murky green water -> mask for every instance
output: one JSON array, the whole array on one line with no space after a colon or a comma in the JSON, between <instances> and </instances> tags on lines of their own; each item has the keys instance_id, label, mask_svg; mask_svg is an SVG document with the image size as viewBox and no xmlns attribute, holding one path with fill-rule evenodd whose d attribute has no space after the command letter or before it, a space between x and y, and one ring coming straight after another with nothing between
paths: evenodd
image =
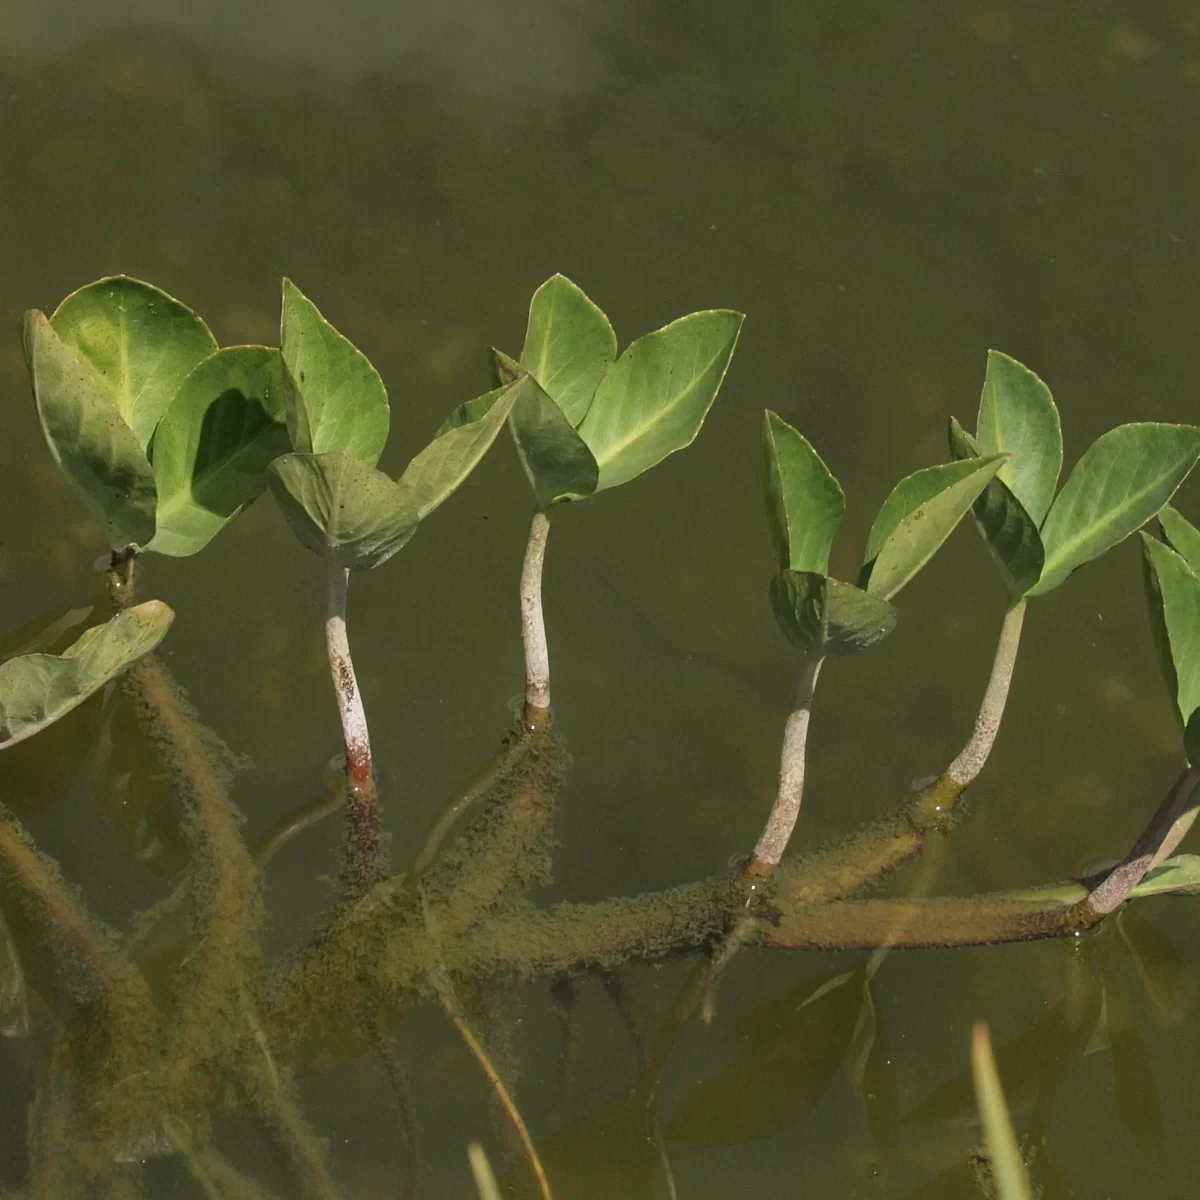
<instances>
[{"instance_id":1,"label":"murky green water","mask_svg":"<svg viewBox=\"0 0 1200 1200\"><path fill-rule=\"evenodd\" d=\"M709 2L314 4L151 6L127 1L87 11L50 1L0 16L0 307L8 320L114 271L149 279L198 308L223 344L277 338L279 276L289 274L378 365L393 401L393 434L382 467L396 473L454 405L486 389L484 345L519 348L529 293L554 270L576 279L610 314L623 343L687 310L730 305L749 314L732 370L698 443L637 483L556 517L545 579L559 724L576 759L557 817L554 898L597 899L707 875L752 844L769 806L794 662L765 601L770 555L760 496L760 410L771 405L820 447L851 499L832 570L850 579L874 509L898 477L943 457L946 417L973 418L988 347L1002 348L1036 369L1056 393L1071 462L1098 433L1122 420L1196 420L1200 306L1200 4L883 4L739 7ZM967 1197L963 1175L935 1184L975 1140L968 1103L935 1091L966 1069L970 1021L987 1016L1000 1044L1023 1038L1005 1068L1021 1124L1045 1133L1046 1197L1187 1194L1200 1046L1193 901L1149 902L1096 941L1108 978L1107 1028L1047 1105L1073 952L1061 944L892 955L875 981L901 1124L887 1120L887 1079L869 1085L875 1136L842 1060L815 1062L812 1045L846 1036L844 1004L795 1018L813 978L858 965L858 956L742 957L726 979L717 1026L690 1029L670 1060L659 1101L667 1125L701 1079L761 1048L726 1090L732 1111L774 1113L749 1144L711 1145L732 1116L716 1110L668 1144L679 1197ZM1032 608L1005 729L938 884L946 892L1035 884L1121 853L1176 771L1179 748L1150 644L1135 548L1126 545ZM398 857L410 852L443 799L496 744L521 677L516 590L529 498L510 446L504 444L394 562L353 582L350 619ZM254 765L235 785L250 841L320 789L339 742L323 661L321 571L264 500L196 559L148 561L141 587L177 608L166 659L207 721ZM881 649L826 669L813 722L810 782L797 839L808 845L856 827L948 761L968 733L1003 608L1003 594L975 532L964 528L900 600L901 626ZM0 760L0 795L109 920L163 895L185 855L164 782L118 726L103 788L84 782L101 719L96 703ZM546 986L507 989L495 1012L525 1114L539 1139L561 1132L556 1198L667 1195L627 1113L585 1127L572 1124L634 1085L635 1043L598 980L582 981L572 1071L560 1079L560 1037ZM15 335L1 348L0 630L98 599L101 535L56 471L42 444ZM470 1196L462 1149L480 1136L503 1158L482 1077L441 1012L426 1005L397 1030L421 1129L420 1195ZM363 1055L304 1076L299 1095L349 1196L401 1195L396 1106L382 1065ZM293 840L268 870L271 954L294 944L325 901L339 838L335 819ZM0 1182L18 1188L39 1040L1 1043ZM621 974L635 1022L652 1035L687 974L679 964ZM261 1129L223 1126L228 1152L285 1195L288 1184ZM152 1196L202 1195L170 1162L147 1176Z\"/></svg>"}]
</instances>

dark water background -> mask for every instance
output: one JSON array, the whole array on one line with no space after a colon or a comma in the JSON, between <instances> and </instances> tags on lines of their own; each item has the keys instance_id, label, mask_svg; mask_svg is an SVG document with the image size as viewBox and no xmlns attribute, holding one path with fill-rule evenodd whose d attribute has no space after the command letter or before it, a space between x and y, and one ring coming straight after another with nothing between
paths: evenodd
<instances>
[{"instance_id":1,"label":"dark water background","mask_svg":"<svg viewBox=\"0 0 1200 1200\"><path fill-rule=\"evenodd\" d=\"M1125 420L1195 420L1200 351L1200 2L1091 5L892 3L733 6L708 0L508 3L70 4L62 0L0 13L0 311L7 322L101 275L124 272L152 281L197 308L223 344L277 339L279 276L288 273L371 358L389 386L394 430L381 467L395 475L454 405L487 389L483 346L519 349L530 292L553 271L566 272L609 312L622 343L687 311L729 305L748 314L734 366L697 444L640 480L555 517L545 577L557 715L577 763L558 818L555 895L588 900L709 874L752 844L769 806L795 660L770 618L758 440L763 406L775 407L822 451L850 498L832 570L851 579L876 506L899 476L943 458L946 417L973 420L988 347L1013 353L1049 382L1063 416L1068 466L1101 431ZM1150 644L1135 547L1127 544L1032 606L1005 729L939 882L945 892L1032 885L1121 852L1176 772L1180 750ZM353 581L350 625L399 855L411 849L441 800L495 744L521 676L516 587L530 500L510 446L503 443L392 564ZM321 566L290 536L270 499L257 504L196 559L147 561L142 590L176 607L167 660L208 722L256 765L237 780L250 838L317 788L339 741L323 661ZM1003 591L973 530L965 527L900 599L901 625L884 647L825 670L813 723L809 790L796 839L807 846L853 828L950 760L969 731L1003 609ZM1120 969L1148 1065L1122 1093L1102 1044L1067 1081L1049 1130L1051 1151L1077 1196L1188 1195L1200 1049L1194 901L1142 905L1155 930L1150 992L1129 958ZM1018 1035L1062 996L1069 948L1054 945L893 955L877 980L903 1113L965 1066L971 1020L987 1016L999 1042ZM885 1168L843 1073L811 1117L747 1147L672 1149L679 1197L908 1196L960 1156L974 1132L949 1120L902 1130L898 1161ZM0 761L0 793L106 917L155 898L181 852L168 820L139 829L139 780L100 807L71 788L95 725L87 709ZM41 443L15 334L0 349L0 630L95 598L103 540ZM584 984L575 1081L556 1089L557 1034L545 988L523 988L507 1011L525 1113L541 1136L631 1086L637 1062L621 1021L597 984ZM423 1195L469 1196L462 1147L492 1132L478 1070L438 1012L424 1011L399 1033L423 1124ZM364 1058L303 1081L302 1098L354 1197L395 1195L394 1110L381 1067ZM733 1025L766 999L852 956L743 957L724 986L719 1024L687 1036L664 1081L663 1112L734 1053ZM292 844L270 872L271 949L291 945L324 898L339 833L333 821ZM5 1043L0 1179L19 1179L29 1050ZM680 966L627 973L635 1009L652 1030L683 980ZM155 1195L193 1195L168 1167L154 1178ZM557 1199L613 1194L580 1182ZM1143 1126L1157 1105L1162 1145Z\"/></svg>"}]
</instances>

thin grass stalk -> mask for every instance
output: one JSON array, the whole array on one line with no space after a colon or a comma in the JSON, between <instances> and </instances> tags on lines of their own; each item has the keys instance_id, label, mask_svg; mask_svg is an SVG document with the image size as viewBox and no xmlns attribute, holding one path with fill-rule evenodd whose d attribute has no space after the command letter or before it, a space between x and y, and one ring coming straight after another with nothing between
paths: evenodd
<instances>
[{"instance_id":1,"label":"thin grass stalk","mask_svg":"<svg viewBox=\"0 0 1200 1200\"><path fill-rule=\"evenodd\" d=\"M406 878L410 883L419 878L435 859L441 846L459 819L473 806L485 797L503 771L509 768L513 759L515 742L512 738L506 738L497 749L444 803L425 834L405 873Z\"/></svg>"},{"instance_id":2,"label":"thin grass stalk","mask_svg":"<svg viewBox=\"0 0 1200 1200\"><path fill-rule=\"evenodd\" d=\"M542 588L543 565L549 529L549 513L540 509L533 514L522 570L520 590L522 630L526 677L524 718L527 725L538 726L548 724L550 717L550 673L548 648L543 615Z\"/></svg>"},{"instance_id":3,"label":"thin grass stalk","mask_svg":"<svg viewBox=\"0 0 1200 1200\"><path fill-rule=\"evenodd\" d=\"M347 811L345 881L353 897L360 895L387 877L388 865L374 780L372 756L365 713L350 651L346 623L349 569L331 564L328 569L325 631L328 657L344 742Z\"/></svg>"},{"instance_id":4,"label":"thin grass stalk","mask_svg":"<svg viewBox=\"0 0 1200 1200\"><path fill-rule=\"evenodd\" d=\"M468 1160L477 1189L481 1200L502 1200L502 1195L481 1143L473 1142L468 1147Z\"/></svg>"},{"instance_id":5,"label":"thin grass stalk","mask_svg":"<svg viewBox=\"0 0 1200 1200\"><path fill-rule=\"evenodd\" d=\"M807 656L798 674L791 712L786 722L781 754L780 776L777 798L753 853L743 872L752 888L772 877L785 850L799 815L805 779L806 745L815 688L823 660L820 656Z\"/></svg>"},{"instance_id":6,"label":"thin grass stalk","mask_svg":"<svg viewBox=\"0 0 1200 1200\"><path fill-rule=\"evenodd\" d=\"M988 1025L978 1020L973 1027L971 1054L973 1079L998 1200L1033 1200L1034 1195L1004 1097L992 1050Z\"/></svg>"},{"instance_id":7,"label":"thin grass stalk","mask_svg":"<svg viewBox=\"0 0 1200 1200\"><path fill-rule=\"evenodd\" d=\"M438 987L440 1005L456 1027L490 1083L515 1130L523 1146L543 1200L552 1200L549 1183L528 1130L515 1103L485 1051L472 1032L459 1010L447 987L443 985Z\"/></svg>"}]
</instances>

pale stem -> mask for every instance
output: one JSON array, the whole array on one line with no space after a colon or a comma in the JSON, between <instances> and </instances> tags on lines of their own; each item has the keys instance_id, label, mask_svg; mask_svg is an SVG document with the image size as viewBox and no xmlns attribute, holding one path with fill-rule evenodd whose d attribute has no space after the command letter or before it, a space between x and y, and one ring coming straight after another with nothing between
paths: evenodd
<instances>
[{"instance_id":1,"label":"pale stem","mask_svg":"<svg viewBox=\"0 0 1200 1200\"><path fill-rule=\"evenodd\" d=\"M1182 770L1169 791L1127 855L1088 896L1085 904L1097 915L1106 915L1119 907L1151 868L1171 854L1191 826L1195 813L1189 806L1193 792L1200 781L1200 768L1189 765Z\"/></svg>"},{"instance_id":2,"label":"pale stem","mask_svg":"<svg viewBox=\"0 0 1200 1200\"><path fill-rule=\"evenodd\" d=\"M550 706L550 676L548 648L543 617L542 594L543 565L549 528L549 513L539 509L533 516L521 574L521 614L526 676L525 707L525 722L531 725L543 725L548 722Z\"/></svg>"},{"instance_id":3,"label":"pale stem","mask_svg":"<svg viewBox=\"0 0 1200 1200\"><path fill-rule=\"evenodd\" d=\"M974 781L985 765L998 733L1006 703L1018 651L1026 603L1023 598L1018 600L1008 609L1003 622L990 677L971 737L960 753L946 771L944 776L962 789Z\"/></svg>"},{"instance_id":4,"label":"pale stem","mask_svg":"<svg viewBox=\"0 0 1200 1200\"><path fill-rule=\"evenodd\" d=\"M325 629L328 658L344 739L349 865L357 890L365 891L386 876L386 866L380 817L376 801L371 751L365 713L351 657L346 625L347 595L349 570L339 566L329 565Z\"/></svg>"},{"instance_id":5,"label":"pale stem","mask_svg":"<svg viewBox=\"0 0 1200 1200\"><path fill-rule=\"evenodd\" d=\"M805 774L806 745L814 691L823 660L820 656L807 656L797 678L792 710L786 722L781 754L780 779L777 798L747 868L749 874L770 875L781 859L797 821L802 799Z\"/></svg>"}]
</instances>

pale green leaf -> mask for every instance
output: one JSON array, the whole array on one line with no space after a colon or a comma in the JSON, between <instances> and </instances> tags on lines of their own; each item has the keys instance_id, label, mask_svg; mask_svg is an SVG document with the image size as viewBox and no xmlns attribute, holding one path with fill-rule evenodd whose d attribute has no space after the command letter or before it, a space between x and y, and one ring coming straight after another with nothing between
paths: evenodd
<instances>
[{"instance_id":1,"label":"pale green leaf","mask_svg":"<svg viewBox=\"0 0 1200 1200\"><path fill-rule=\"evenodd\" d=\"M1166 894L1200 895L1200 854L1180 854L1168 859L1147 873L1129 894L1129 899L1143 898L1148 896Z\"/></svg>"},{"instance_id":2,"label":"pale green leaf","mask_svg":"<svg viewBox=\"0 0 1200 1200\"><path fill-rule=\"evenodd\" d=\"M90 366L121 419L131 428L145 451L161 417L193 367L216 350L218 345L203 321L195 313L160 289L129 277L117 276L92 283L66 297L49 320L58 336Z\"/></svg>"},{"instance_id":3,"label":"pale green leaf","mask_svg":"<svg viewBox=\"0 0 1200 1200\"><path fill-rule=\"evenodd\" d=\"M561 274L556 274L539 287L532 297L525 340L520 362L560 408L573 428L577 428L583 420L606 370L618 354L616 336L606 316L578 286Z\"/></svg>"},{"instance_id":4,"label":"pale green leaf","mask_svg":"<svg viewBox=\"0 0 1200 1200\"><path fill-rule=\"evenodd\" d=\"M514 385L497 389L463 405L447 421L431 443L412 460L397 482L397 503L414 525L435 509L457 489L486 453L508 417L519 394L535 385L530 381L520 381Z\"/></svg>"},{"instance_id":5,"label":"pale green leaf","mask_svg":"<svg viewBox=\"0 0 1200 1200\"><path fill-rule=\"evenodd\" d=\"M270 462L290 449L285 420L281 355L277 349L242 345L221 350L199 364L188 376L160 424L153 441L153 469L158 493L157 532L148 549L171 555L190 555L202 548L239 510L259 496L267 485L266 470Z\"/></svg>"},{"instance_id":6,"label":"pale green leaf","mask_svg":"<svg viewBox=\"0 0 1200 1200\"><path fill-rule=\"evenodd\" d=\"M998 479L1006 485L1035 523L1040 526L1051 506L1062 464L1063 448L1059 415L1048 388L1036 374L1012 358L997 351L989 351L985 381L979 410L976 437L983 456L1007 452L1011 457L998 473Z\"/></svg>"},{"instance_id":7,"label":"pale green leaf","mask_svg":"<svg viewBox=\"0 0 1200 1200\"><path fill-rule=\"evenodd\" d=\"M1147 570L1146 577L1148 596L1156 643L1167 684L1182 726L1186 727L1192 715L1200 706L1200 580L1181 556L1167 546L1143 533L1141 537Z\"/></svg>"},{"instance_id":8,"label":"pale green leaf","mask_svg":"<svg viewBox=\"0 0 1200 1200\"><path fill-rule=\"evenodd\" d=\"M1200 571L1200 531L1170 505L1166 505L1158 512L1158 520L1165 540L1173 549L1185 559L1193 571Z\"/></svg>"},{"instance_id":9,"label":"pale green leaf","mask_svg":"<svg viewBox=\"0 0 1200 1200\"><path fill-rule=\"evenodd\" d=\"M571 425L563 411L539 385L532 375L524 375L513 387L515 399L509 419L509 425L522 467L533 490L539 507L543 509L558 501L583 499L595 493L598 477L598 465L587 445Z\"/></svg>"},{"instance_id":10,"label":"pale green leaf","mask_svg":"<svg viewBox=\"0 0 1200 1200\"><path fill-rule=\"evenodd\" d=\"M992 1051L986 1022L977 1022L974 1028L971 1053L976 1094L996 1192L997 1200L1033 1200L1033 1192L1008 1111Z\"/></svg>"},{"instance_id":11,"label":"pale green leaf","mask_svg":"<svg viewBox=\"0 0 1200 1200\"><path fill-rule=\"evenodd\" d=\"M1006 485L997 476L990 479L972 507L975 522L1004 580L1006 587L1014 598L1021 596L1039 580L1044 560L1044 552L1036 524ZM979 445L952 417L950 423L950 443L952 452L958 460L980 457Z\"/></svg>"},{"instance_id":12,"label":"pale green leaf","mask_svg":"<svg viewBox=\"0 0 1200 1200\"><path fill-rule=\"evenodd\" d=\"M694 440L724 378L743 318L740 314L723 309L691 314L635 341L608 369L578 430L600 466L597 491L627 482Z\"/></svg>"},{"instance_id":13,"label":"pale green leaf","mask_svg":"<svg viewBox=\"0 0 1200 1200\"><path fill-rule=\"evenodd\" d=\"M1200 430L1190 426L1149 423L1123 425L1101 436L1083 455L1054 502L1040 532L1046 554L1041 579L1027 594L1033 596L1045 594L1063 582L1074 570L1106 552L1155 515L1168 500L1192 468L1200 454Z\"/></svg>"},{"instance_id":14,"label":"pale green leaf","mask_svg":"<svg viewBox=\"0 0 1200 1200\"><path fill-rule=\"evenodd\" d=\"M268 482L289 524L303 545L325 558L330 565L361 570L377 567L401 549L415 531L419 521L410 505L401 504L396 483L346 450L319 454L288 454L274 460L269 467Z\"/></svg>"},{"instance_id":15,"label":"pale green leaf","mask_svg":"<svg viewBox=\"0 0 1200 1200\"><path fill-rule=\"evenodd\" d=\"M872 595L885 599L892 597L919 571L945 541L1004 462L1003 454L981 459L970 459L923 469L900 481L885 500L869 533L860 582Z\"/></svg>"},{"instance_id":16,"label":"pale green leaf","mask_svg":"<svg viewBox=\"0 0 1200 1200\"><path fill-rule=\"evenodd\" d=\"M774 614L782 631L794 645L812 656L848 655L860 652L886 637L895 626L898 616L897 610L884 600L846 583L815 573L784 570L774 576L770 585L770 597Z\"/></svg>"},{"instance_id":17,"label":"pale green leaf","mask_svg":"<svg viewBox=\"0 0 1200 1200\"><path fill-rule=\"evenodd\" d=\"M297 451L319 454L343 449L372 467L378 462L387 440L390 418L388 400L382 380L367 358L326 320L311 301L287 278L282 285L281 349L285 366L284 380L288 430Z\"/></svg>"},{"instance_id":18,"label":"pale green leaf","mask_svg":"<svg viewBox=\"0 0 1200 1200\"><path fill-rule=\"evenodd\" d=\"M489 346L487 351L490 371L494 386L499 387L516 381L524 373L524 369L519 362L493 346Z\"/></svg>"},{"instance_id":19,"label":"pale green leaf","mask_svg":"<svg viewBox=\"0 0 1200 1200\"><path fill-rule=\"evenodd\" d=\"M34 654L11 658L0 665L0 749L27 739L72 710L114 677L155 648L163 638L175 616L170 607L153 599L125 610L101 626L91 627L60 655Z\"/></svg>"},{"instance_id":20,"label":"pale green leaf","mask_svg":"<svg viewBox=\"0 0 1200 1200\"><path fill-rule=\"evenodd\" d=\"M780 569L824 575L827 571L830 551L845 509L845 499L841 487L813 447L796 429L768 410L764 417L765 493L769 526Z\"/></svg>"},{"instance_id":21,"label":"pale green leaf","mask_svg":"<svg viewBox=\"0 0 1200 1200\"><path fill-rule=\"evenodd\" d=\"M129 545L145 546L154 537L156 493L151 465L140 442L119 413L106 386L92 367L60 339L43 313L33 310L24 314L23 343L43 432L53 457L105 529L111 548L120 550Z\"/></svg>"}]
</instances>

